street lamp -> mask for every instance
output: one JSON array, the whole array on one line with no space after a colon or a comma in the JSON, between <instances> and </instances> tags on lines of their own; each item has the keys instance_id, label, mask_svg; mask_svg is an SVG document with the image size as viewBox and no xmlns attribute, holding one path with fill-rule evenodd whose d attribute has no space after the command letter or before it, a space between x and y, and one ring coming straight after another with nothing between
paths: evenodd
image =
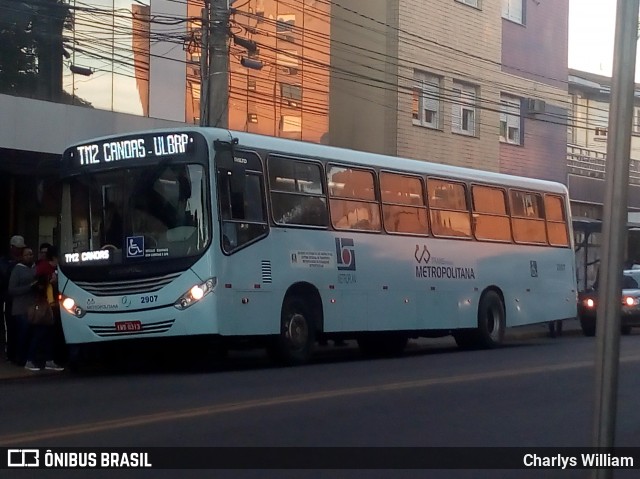
<instances>
[{"instance_id":1,"label":"street lamp","mask_svg":"<svg viewBox=\"0 0 640 479\"><path fill-rule=\"evenodd\" d=\"M77 66L73 64L72 63L69 67L69 68L72 73L84 76L90 76L94 73L93 72L90 68Z\"/></svg>"}]
</instances>

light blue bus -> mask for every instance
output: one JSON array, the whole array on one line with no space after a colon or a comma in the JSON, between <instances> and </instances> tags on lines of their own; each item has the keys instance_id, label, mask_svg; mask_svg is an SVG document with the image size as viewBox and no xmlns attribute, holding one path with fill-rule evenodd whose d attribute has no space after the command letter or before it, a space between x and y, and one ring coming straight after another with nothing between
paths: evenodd
<instances>
[{"instance_id":1,"label":"light blue bus","mask_svg":"<svg viewBox=\"0 0 640 479\"><path fill-rule=\"evenodd\" d=\"M452 335L461 347L493 347L500 344L508 327L576 317L576 278L568 194L562 184L212 128L184 128L105 137L74 145L64 152L61 169L63 185L59 286L64 335L76 359L103 343L164 338L208 338L225 345L249 340L264 347L282 363L299 364L308 361L318 340L354 339L366 355L400 354L410 338Z\"/></svg>"}]
</instances>

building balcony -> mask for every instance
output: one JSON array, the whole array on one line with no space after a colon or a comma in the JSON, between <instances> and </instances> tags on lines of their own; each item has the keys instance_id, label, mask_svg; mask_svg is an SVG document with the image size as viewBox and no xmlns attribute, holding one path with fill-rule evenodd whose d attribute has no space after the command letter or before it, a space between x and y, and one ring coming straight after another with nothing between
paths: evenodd
<instances>
[{"instance_id":1,"label":"building balcony","mask_svg":"<svg viewBox=\"0 0 640 479\"><path fill-rule=\"evenodd\" d=\"M575 175L604 180L605 176L606 160L606 153L601 151L582 147L568 143L567 148L567 159L568 173ZM640 160L631 159L629 171L629 184L636 186L640 185Z\"/></svg>"}]
</instances>

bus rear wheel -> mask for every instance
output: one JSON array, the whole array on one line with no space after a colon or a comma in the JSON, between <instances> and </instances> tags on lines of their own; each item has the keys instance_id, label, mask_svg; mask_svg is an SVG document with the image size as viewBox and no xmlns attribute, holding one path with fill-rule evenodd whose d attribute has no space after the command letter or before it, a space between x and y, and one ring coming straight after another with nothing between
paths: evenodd
<instances>
[{"instance_id":1,"label":"bus rear wheel","mask_svg":"<svg viewBox=\"0 0 640 479\"><path fill-rule=\"evenodd\" d=\"M496 291L487 291L482 295L478 308L478 326L474 329L466 329L458 330L453 333L454 338L458 346L463 349L469 349L473 348L488 349L496 347L503 343L506 327L506 317L505 308L501 298Z\"/></svg>"},{"instance_id":2,"label":"bus rear wheel","mask_svg":"<svg viewBox=\"0 0 640 479\"><path fill-rule=\"evenodd\" d=\"M506 327L506 319L505 308L501 298L496 291L487 291L482 297L478 309L478 345L483 348L493 348L498 346L503 343Z\"/></svg>"},{"instance_id":3,"label":"bus rear wheel","mask_svg":"<svg viewBox=\"0 0 640 479\"><path fill-rule=\"evenodd\" d=\"M281 326L280 333L269 347L268 351L270 356L279 363L287 365L299 365L308 362L311 357L315 340L316 333L315 322L304 301L300 298L296 296L288 296L284 301L281 314Z\"/></svg>"}]
</instances>

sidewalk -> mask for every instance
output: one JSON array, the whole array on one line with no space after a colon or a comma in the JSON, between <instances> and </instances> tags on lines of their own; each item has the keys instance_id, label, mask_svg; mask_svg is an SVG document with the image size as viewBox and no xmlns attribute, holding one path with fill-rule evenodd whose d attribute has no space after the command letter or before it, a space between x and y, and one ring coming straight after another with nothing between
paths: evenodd
<instances>
[{"instance_id":1,"label":"sidewalk","mask_svg":"<svg viewBox=\"0 0 640 479\"><path fill-rule=\"evenodd\" d=\"M34 372L18 366L4 359L0 359L0 380L24 379L65 375L69 374L68 370L62 371L57 371L43 370ZM538 324L518 327L508 329L506 335L506 341L517 341L538 338L550 337L547 323ZM579 321L575 320L567 320L563 322L563 330L562 335L554 340L562 340L562 336L573 336L582 334ZM424 341L434 341L425 338Z\"/></svg>"}]
</instances>

